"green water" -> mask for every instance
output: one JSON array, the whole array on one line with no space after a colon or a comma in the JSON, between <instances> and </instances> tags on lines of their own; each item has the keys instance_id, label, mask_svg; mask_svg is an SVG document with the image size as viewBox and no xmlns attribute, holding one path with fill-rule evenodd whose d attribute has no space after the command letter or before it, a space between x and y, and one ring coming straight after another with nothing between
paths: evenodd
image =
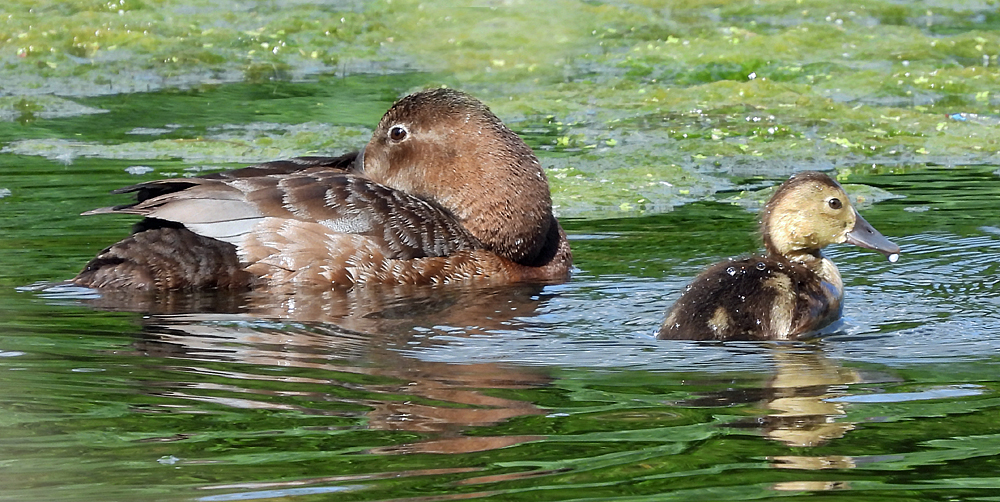
<instances>
[{"instance_id":1,"label":"green water","mask_svg":"<svg viewBox=\"0 0 1000 502\"><path fill-rule=\"evenodd\" d=\"M106 191L127 183L185 169L191 159L71 159L9 153L0 156L0 185L11 192L1 200L0 309L0 500L239 500L272 498L368 500L484 497L500 500L576 499L739 500L828 495L861 500L990 499L999 489L1000 437L997 433L1000 266L1000 181L995 167L908 165L886 171L856 166L840 176L848 186L876 187L895 195L865 210L865 217L904 248L903 259L893 266L877 254L842 246L830 250L848 285L844 321L823 340L793 344L709 344L651 339L665 309L699 268L725 257L755 251L755 215L736 203L699 202L645 217L565 219L579 269L569 283L548 287L451 288L333 294L320 298L216 297L98 298L76 289L23 290L16 287L69 278L96 250L127 233L129 219L78 217L78 212L119 200ZM121 141L128 130L178 123L193 136L211 133L218 123L244 125L290 101L367 101L329 119L346 128L374 122L408 78L363 78L281 86L234 85L197 92L168 92L84 101L107 110L98 127L80 118L40 121L14 130L29 135ZM718 191L717 199L749 198L738 189L780 182L781 175L723 178L737 188ZM123 171L135 164L154 168L140 177ZM537 148L545 138L526 133ZM212 108L238 110L221 117Z\"/></svg>"},{"instance_id":2,"label":"green water","mask_svg":"<svg viewBox=\"0 0 1000 502\"><path fill-rule=\"evenodd\" d=\"M449 2L126 3L7 2L0 18L0 231L0 501L164 500L766 500L1000 500L1000 176L996 54L1000 47L995 6L989 2L507 2L460 8ZM100 249L127 234L131 218L77 216L88 209L124 202L109 190L143 180L186 175L296 155L333 154L362 145L384 110L401 94L440 83L467 89L483 99L537 150L552 182L554 202L571 240L577 269L568 283L543 287L374 289L314 297L249 295L105 295L59 286ZM652 335L687 281L712 262L758 250L755 209L771 187L803 167L829 171L857 198L865 218L904 249L899 263L848 245L828 249L846 280L844 319L818 340L780 344L655 341ZM151 28L140 38L119 28L134 22Z\"/></svg>"}]
</instances>

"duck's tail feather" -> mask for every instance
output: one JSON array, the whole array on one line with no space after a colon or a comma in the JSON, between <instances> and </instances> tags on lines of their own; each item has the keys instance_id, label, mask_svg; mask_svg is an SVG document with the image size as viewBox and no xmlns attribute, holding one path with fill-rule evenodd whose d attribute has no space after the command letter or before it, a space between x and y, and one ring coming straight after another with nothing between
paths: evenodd
<instances>
[{"instance_id":1,"label":"duck's tail feather","mask_svg":"<svg viewBox=\"0 0 1000 502\"><path fill-rule=\"evenodd\" d=\"M234 245L198 235L184 228L166 226L143 230L105 249L92 259L72 281L79 285L95 288L122 288L144 290L190 289L245 289L252 285L253 276L246 271L240 263Z\"/></svg>"}]
</instances>

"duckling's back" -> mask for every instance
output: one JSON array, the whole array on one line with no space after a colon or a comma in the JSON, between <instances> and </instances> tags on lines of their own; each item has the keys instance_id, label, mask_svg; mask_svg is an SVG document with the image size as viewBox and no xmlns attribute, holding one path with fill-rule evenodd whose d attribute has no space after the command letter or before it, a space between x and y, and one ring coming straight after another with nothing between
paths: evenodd
<instances>
[{"instance_id":1,"label":"duckling's back","mask_svg":"<svg viewBox=\"0 0 1000 502\"><path fill-rule=\"evenodd\" d=\"M724 261L713 266L698 276L671 309L657 335L659 339L717 340L784 340L820 328L840 316L842 290L820 278L818 274L801 264L774 257L757 257L748 259Z\"/></svg>"}]
</instances>

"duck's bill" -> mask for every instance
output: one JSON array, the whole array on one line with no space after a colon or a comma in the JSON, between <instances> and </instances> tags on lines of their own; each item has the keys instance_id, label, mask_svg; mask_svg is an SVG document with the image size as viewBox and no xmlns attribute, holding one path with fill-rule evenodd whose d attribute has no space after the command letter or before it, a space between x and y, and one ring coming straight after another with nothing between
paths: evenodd
<instances>
[{"instance_id":1,"label":"duck's bill","mask_svg":"<svg viewBox=\"0 0 1000 502\"><path fill-rule=\"evenodd\" d=\"M899 256L900 250L899 246L889 240L873 227L859 214L855 210L856 220L854 227L846 236L846 242L861 247L874 250L886 256L890 262L896 262Z\"/></svg>"}]
</instances>

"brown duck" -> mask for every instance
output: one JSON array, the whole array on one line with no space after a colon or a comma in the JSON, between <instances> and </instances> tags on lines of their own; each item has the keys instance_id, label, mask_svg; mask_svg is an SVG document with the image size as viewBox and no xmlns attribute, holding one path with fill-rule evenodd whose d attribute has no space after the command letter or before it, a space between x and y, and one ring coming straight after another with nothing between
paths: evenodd
<instances>
[{"instance_id":1,"label":"brown duck","mask_svg":"<svg viewBox=\"0 0 1000 502\"><path fill-rule=\"evenodd\" d=\"M360 284L424 284L473 281L500 283L567 280L572 258L565 234L553 215L547 179L533 151L480 102L466 94L448 89L436 89L404 96L387 111L363 150L338 157L302 157L196 178L149 181L115 191L136 194L136 203L90 211L84 214L123 213L143 216L132 235L100 252L73 281L93 288L175 289L234 288L284 284L342 288Z\"/></svg>"},{"instance_id":2,"label":"brown duck","mask_svg":"<svg viewBox=\"0 0 1000 502\"><path fill-rule=\"evenodd\" d=\"M845 242L881 252L895 262L901 249L882 235L857 213L841 186L827 175L817 172L801 172L782 183L761 212L761 229L766 255L717 263L696 277L669 312L657 335L661 339L729 340L788 340L820 329L839 318L842 310L843 284L839 271L832 261L822 255L821 249L830 244Z\"/></svg>"}]
</instances>

